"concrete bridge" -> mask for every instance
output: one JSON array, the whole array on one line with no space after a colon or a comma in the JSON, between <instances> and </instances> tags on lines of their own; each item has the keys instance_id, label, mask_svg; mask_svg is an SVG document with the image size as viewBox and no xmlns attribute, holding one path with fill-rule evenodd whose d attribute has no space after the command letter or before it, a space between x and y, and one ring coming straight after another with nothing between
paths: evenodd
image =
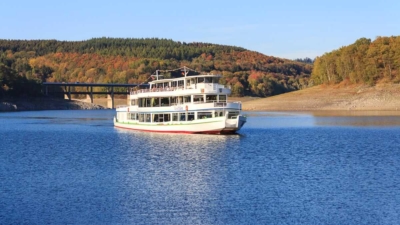
<instances>
[{"instance_id":1,"label":"concrete bridge","mask_svg":"<svg viewBox=\"0 0 400 225\"><path fill-rule=\"evenodd\" d=\"M86 94L86 99L93 103L93 94L107 94L107 108L115 108L114 101L114 95L127 95L127 101L129 101L129 89L135 87L148 87L148 84L113 84L91 83L81 83L75 82L77 83L53 82L45 82L41 85L43 85L43 92L45 95L58 94L63 94L65 99L71 100L71 94ZM101 91L93 91L93 87L102 87L105 88ZM84 87L78 89L75 87Z\"/></svg>"}]
</instances>

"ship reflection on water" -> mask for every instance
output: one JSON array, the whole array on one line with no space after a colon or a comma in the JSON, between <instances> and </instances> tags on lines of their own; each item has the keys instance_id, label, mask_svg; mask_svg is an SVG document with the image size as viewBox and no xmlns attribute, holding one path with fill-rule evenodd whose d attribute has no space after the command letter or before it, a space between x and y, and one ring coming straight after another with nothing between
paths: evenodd
<instances>
[{"instance_id":1,"label":"ship reflection on water","mask_svg":"<svg viewBox=\"0 0 400 225\"><path fill-rule=\"evenodd\" d=\"M126 150L128 156L124 161L128 170L126 178L126 193L130 193L129 199L136 199L140 207L127 209L127 214L137 218L143 216L150 222L155 222L160 217L166 217L174 218L174 222L180 221L184 223L189 222L193 224L213 223L207 220L204 213L210 212L210 208L216 207L214 201L219 198L217 187L227 175L219 169L228 150L226 146L228 142L240 142L240 135L207 135L185 134L174 134L142 132L118 129L118 136L125 142L129 142L132 147ZM194 210L192 215L188 216L188 209ZM147 206L154 210L146 210Z\"/></svg>"}]
</instances>

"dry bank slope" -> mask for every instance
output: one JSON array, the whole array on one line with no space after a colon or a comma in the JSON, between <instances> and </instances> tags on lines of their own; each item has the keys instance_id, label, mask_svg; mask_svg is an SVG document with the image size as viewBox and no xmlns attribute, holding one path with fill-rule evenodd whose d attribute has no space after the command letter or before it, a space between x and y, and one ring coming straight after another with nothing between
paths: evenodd
<instances>
[{"instance_id":1,"label":"dry bank slope","mask_svg":"<svg viewBox=\"0 0 400 225\"><path fill-rule=\"evenodd\" d=\"M309 88L276 96L243 102L243 110L272 111L303 111L326 110L400 110L400 84L379 84L372 87L368 86L354 85L322 85Z\"/></svg>"}]
</instances>

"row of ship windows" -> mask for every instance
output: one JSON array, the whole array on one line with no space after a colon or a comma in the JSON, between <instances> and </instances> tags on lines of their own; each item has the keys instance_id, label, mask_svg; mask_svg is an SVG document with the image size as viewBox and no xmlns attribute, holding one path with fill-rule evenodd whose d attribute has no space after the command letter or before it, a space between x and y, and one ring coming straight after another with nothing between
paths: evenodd
<instances>
[{"instance_id":1,"label":"row of ship windows","mask_svg":"<svg viewBox=\"0 0 400 225\"><path fill-rule=\"evenodd\" d=\"M190 95L186 96L163 97L142 98L136 99L131 100L131 105L133 106L137 105L140 107L158 107L169 106L187 103L202 103L221 102L225 102L225 104L227 99L226 95Z\"/></svg>"},{"instance_id":2,"label":"row of ship windows","mask_svg":"<svg viewBox=\"0 0 400 225\"><path fill-rule=\"evenodd\" d=\"M218 84L219 80L219 78L217 77L197 77L199 78L186 79L186 85L188 86L192 84L203 83L213 83ZM173 87L179 87L184 86L184 80L180 80L178 81L164 82L160 83L152 84L152 88L154 87L158 88Z\"/></svg>"},{"instance_id":3,"label":"row of ship windows","mask_svg":"<svg viewBox=\"0 0 400 225\"><path fill-rule=\"evenodd\" d=\"M140 122L160 122L181 121L192 121L198 119L204 119L216 117L223 117L224 115L224 111L216 111L214 112L195 112L173 113L127 113L127 119L130 120L137 120ZM228 114L228 119L232 119L239 115L239 111L229 111Z\"/></svg>"}]
</instances>

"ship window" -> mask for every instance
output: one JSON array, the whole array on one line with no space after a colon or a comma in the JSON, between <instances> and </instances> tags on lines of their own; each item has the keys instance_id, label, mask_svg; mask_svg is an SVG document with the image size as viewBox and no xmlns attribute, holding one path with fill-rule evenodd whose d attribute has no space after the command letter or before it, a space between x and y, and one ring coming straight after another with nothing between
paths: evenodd
<instances>
[{"instance_id":1,"label":"ship window","mask_svg":"<svg viewBox=\"0 0 400 225\"><path fill-rule=\"evenodd\" d=\"M170 118L170 114L163 114L163 116L164 122L168 122L171 121Z\"/></svg>"},{"instance_id":2,"label":"ship window","mask_svg":"<svg viewBox=\"0 0 400 225\"><path fill-rule=\"evenodd\" d=\"M217 95L207 95L206 98L206 102L217 102Z\"/></svg>"},{"instance_id":3,"label":"ship window","mask_svg":"<svg viewBox=\"0 0 400 225\"><path fill-rule=\"evenodd\" d=\"M197 118L199 119L203 119L212 118L212 112L198 112L197 114Z\"/></svg>"},{"instance_id":4,"label":"ship window","mask_svg":"<svg viewBox=\"0 0 400 225\"><path fill-rule=\"evenodd\" d=\"M151 114L145 114L145 121L147 122L151 122Z\"/></svg>"},{"instance_id":5,"label":"ship window","mask_svg":"<svg viewBox=\"0 0 400 225\"><path fill-rule=\"evenodd\" d=\"M191 103L191 96L183 96L184 103Z\"/></svg>"},{"instance_id":6,"label":"ship window","mask_svg":"<svg viewBox=\"0 0 400 225\"><path fill-rule=\"evenodd\" d=\"M144 115L145 114L141 113L139 115L139 122L144 122Z\"/></svg>"},{"instance_id":7,"label":"ship window","mask_svg":"<svg viewBox=\"0 0 400 225\"><path fill-rule=\"evenodd\" d=\"M191 121L195 119L195 117L194 112L190 112L189 114L188 112L188 121Z\"/></svg>"},{"instance_id":8,"label":"ship window","mask_svg":"<svg viewBox=\"0 0 400 225\"><path fill-rule=\"evenodd\" d=\"M204 77L199 77L198 79L198 83L203 83L204 81Z\"/></svg>"},{"instance_id":9,"label":"ship window","mask_svg":"<svg viewBox=\"0 0 400 225\"><path fill-rule=\"evenodd\" d=\"M226 96L227 95L219 95L219 102L226 102L226 98L227 100Z\"/></svg>"},{"instance_id":10,"label":"ship window","mask_svg":"<svg viewBox=\"0 0 400 225\"><path fill-rule=\"evenodd\" d=\"M170 101L169 97L164 97L162 98L161 99L161 106L169 106L170 105Z\"/></svg>"},{"instance_id":11,"label":"ship window","mask_svg":"<svg viewBox=\"0 0 400 225\"><path fill-rule=\"evenodd\" d=\"M140 98L139 101L139 107L147 107L145 106L146 104L146 99L144 98Z\"/></svg>"},{"instance_id":12,"label":"ship window","mask_svg":"<svg viewBox=\"0 0 400 225\"><path fill-rule=\"evenodd\" d=\"M179 120L182 121L186 121L186 117L185 113L179 113Z\"/></svg>"},{"instance_id":13,"label":"ship window","mask_svg":"<svg viewBox=\"0 0 400 225\"><path fill-rule=\"evenodd\" d=\"M172 81L171 83L171 87L177 87L177 82L176 81Z\"/></svg>"},{"instance_id":14,"label":"ship window","mask_svg":"<svg viewBox=\"0 0 400 225\"><path fill-rule=\"evenodd\" d=\"M205 77L204 80L205 78L205 83L212 83L212 78L210 77Z\"/></svg>"},{"instance_id":15,"label":"ship window","mask_svg":"<svg viewBox=\"0 0 400 225\"><path fill-rule=\"evenodd\" d=\"M170 114L153 114L153 122L169 122L170 120Z\"/></svg>"},{"instance_id":16,"label":"ship window","mask_svg":"<svg viewBox=\"0 0 400 225\"><path fill-rule=\"evenodd\" d=\"M190 86L190 79L187 79L186 81L186 85L189 86Z\"/></svg>"},{"instance_id":17,"label":"ship window","mask_svg":"<svg viewBox=\"0 0 400 225\"><path fill-rule=\"evenodd\" d=\"M130 119L132 120L136 120L136 113L130 113Z\"/></svg>"},{"instance_id":18,"label":"ship window","mask_svg":"<svg viewBox=\"0 0 400 225\"><path fill-rule=\"evenodd\" d=\"M204 102L203 95L194 95L193 101L195 102L193 103L199 103Z\"/></svg>"},{"instance_id":19,"label":"ship window","mask_svg":"<svg viewBox=\"0 0 400 225\"><path fill-rule=\"evenodd\" d=\"M154 107L158 107L159 105L159 98L151 98L151 106Z\"/></svg>"},{"instance_id":20,"label":"ship window","mask_svg":"<svg viewBox=\"0 0 400 225\"><path fill-rule=\"evenodd\" d=\"M131 104L132 106L136 105L136 100L134 99L135 100L131 100Z\"/></svg>"},{"instance_id":21,"label":"ship window","mask_svg":"<svg viewBox=\"0 0 400 225\"><path fill-rule=\"evenodd\" d=\"M179 80L178 83L178 87L180 87L184 86L184 81L183 80Z\"/></svg>"},{"instance_id":22,"label":"ship window","mask_svg":"<svg viewBox=\"0 0 400 225\"><path fill-rule=\"evenodd\" d=\"M146 102L145 107L151 107L151 98L146 98Z\"/></svg>"},{"instance_id":23,"label":"ship window","mask_svg":"<svg viewBox=\"0 0 400 225\"><path fill-rule=\"evenodd\" d=\"M237 111L232 111L228 113L228 119L235 119L239 114L239 112Z\"/></svg>"},{"instance_id":24,"label":"ship window","mask_svg":"<svg viewBox=\"0 0 400 225\"><path fill-rule=\"evenodd\" d=\"M223 117L223 111L215 111L215 117Z\"/></svg>"},{"instance_id":25,"label":"ship window","mask_svg":"<svg viewBox=\"0 0 400 225\"><path fill-rule=\"evenodd\" d=\"M178 114L178 113L172 113L172 121L178 121L178 117L179 119Z\"/></svg>"},{"instance_id":26,"label":"ship window","mask_svg":"<svg viewBox=\"0 0 400 225\"><path fill-rule=\"evenodd\" d=\"M178 97L171 97L171 105L178 105Z\"/></svg>"},{"instance_id":27,"label":"ship window","mask_svg":"<svg viewBox=\"0 0 400 225\"><path fill-rule=\"evenodd\" d=\"M219 83L219 79L221 78L215 77L211 78L213 79L213 83Z\"/></svg>"}]
</instances>

